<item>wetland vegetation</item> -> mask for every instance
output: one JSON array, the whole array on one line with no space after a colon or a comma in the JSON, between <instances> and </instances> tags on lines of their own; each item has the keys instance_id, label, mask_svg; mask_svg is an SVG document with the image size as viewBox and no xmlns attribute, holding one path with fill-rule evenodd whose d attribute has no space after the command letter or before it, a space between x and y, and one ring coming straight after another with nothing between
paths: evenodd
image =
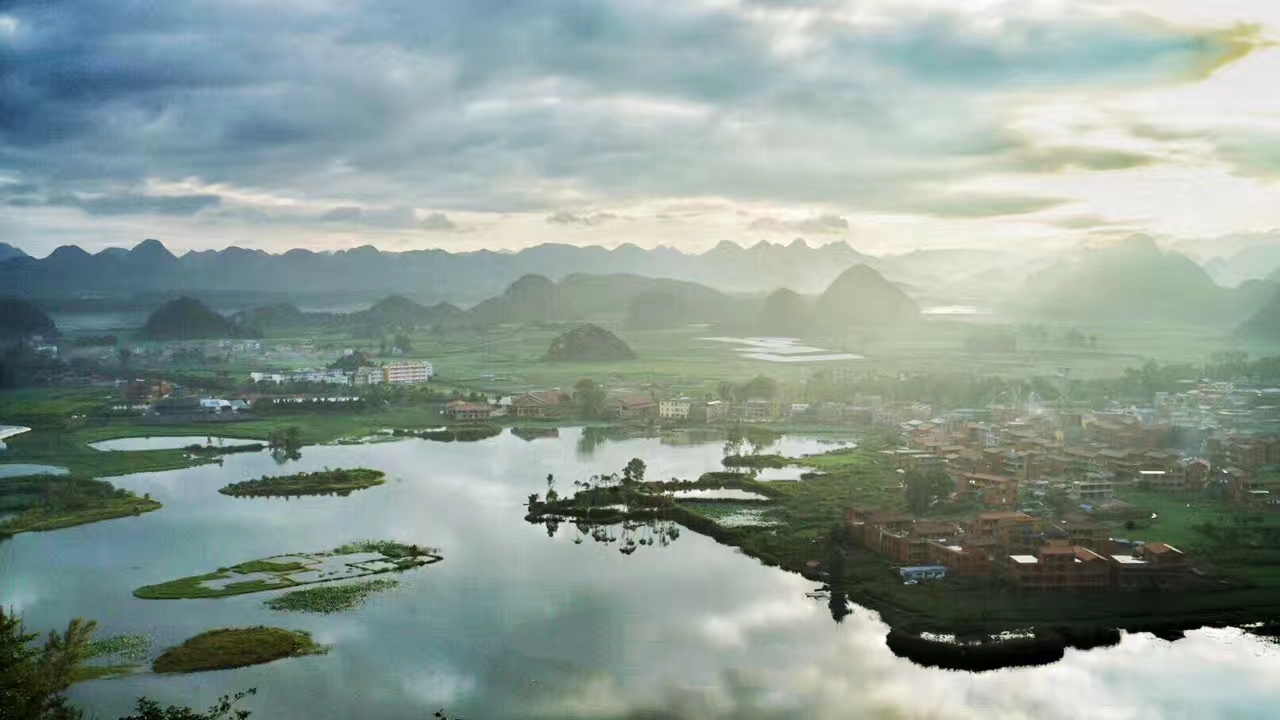
<instances>
[{"instance_id":1,"label":"wetland vegetation","mask_svg":"<svg viewBox=\"0 0 1280 720\"><path fill-rule=\"evenodd\" d=\"M147 496L139 497L127 490L115 487L109 482L73 476L38 475L4 479L0 484L0 513L13 513L12 517L0 523L0 537L23 532L36 532L53 530L118 518L138 515L159 509L161 504Z\"/></svg>"},{"instance_id":2,"label":"wetland vegetation","mask_svg":"<svg viewBox=\"0 0 1280 720\"><path fill-rule=\"evenodd\" d=\"M391 589L399 585L397 580L380 578L351 584L335 585L325 585L293 591L268 600L264 604L274 610L328 614L350 610L360 606L367 597L375 593Z\"/></svg>"},{"instance_id":3,"label":"wetland vegetation","mask_svg":"<svg viewBox=\"0 0 1280 720\"><path fill-rule=\"evenodd\" d=\"M137 598L158 600L172 599L216 598L313 584L407 570L440 561L441 557L435 549L390 541L362 540L346 544L330 552L278 556L251 561L202 575L187 577L136 589L133 594Z\"/></svg>"},{"instance_id":4,"label":"wetland vegetation","mask_svg":"<svg viewBox=\"0 0 1280 720\"><path fill-rule=\"evenodd\" d=\"M230 484L220 489L219 493L236 497L295 497L311 495L335 495L346 496L354 491L383 485L385 474L380 471L363 468L350 469L329 469L313 472L302 472L280 476L264 476L260 478Z\"/></svg>"},{"instance_id":5,"label":"wetland vegetation","mask_svg":"<svg viewBox=\"0 0 1280 720\"><path fill-rule=\"evenodd\" d=\"M245 628L232 628L211 630L192 637L180 645L166 650L153 663L152 668L155 673L189 673L242 667L266 663L286 658L327 653L327 648L316 643L307 632L262 626Z\"/></svg>"}]
</instances>

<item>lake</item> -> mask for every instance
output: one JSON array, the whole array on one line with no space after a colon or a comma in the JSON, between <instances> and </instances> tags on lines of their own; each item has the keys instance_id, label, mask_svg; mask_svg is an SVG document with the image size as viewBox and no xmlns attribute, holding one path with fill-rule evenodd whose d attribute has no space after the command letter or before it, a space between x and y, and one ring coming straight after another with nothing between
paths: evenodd
<instances>
[{"instance_id":1,"label":"lake","mask_svg":"<svg viewBox=\"0 0 1280 720\"><path fill-rule=\"evenodd\" d=\"M260 691L244 705L259 719L361 718L422 719L441 707L468 720L533 717L572 718L674 717L701 720L784 718L1271 718L1280 696L1280 655L1275 646L1233 630L1198 631L1173 644L1144 635L1126 637L1118 647L1089 652L1071 651L1056 665L976 675L923 669L892 655L884 645L885 628L874 614L861 608L837 626L823 601L804 597L815 585L685 530L669 547L647 546L628 556L591 540L575 545L571 524L550 539L544 526L523 523L527 494L545 491L547 473L554 473L562 493L591 474L617 471L633 456L647 461L650 479L687 478L720 467L721 443L670 445L656 439L607 440L583 445L581 429L564 428L559 437L527 442L508 433L476 443L439 443L416 439L384 444L304 448L301 460L280 467L265 453L226 456L224 464L118 478L114 482L165 503L159 512L49 533L24 534L0 545L0 602L22 613L31 631L62 628L74 615L97 619L103 635L138 631L154 638L154 653L209 628L266 624L308 631L332 648L329 654L228 671L179 676L142 675L76 685L71 698L104 719L127 712L139 694L204 708L222 694L256 686ZM131 597L132 589L265 556L330 549L350 539L388 537L441 548L444 562L400 575L401 587L373 596L356 611L327 616L274 612L262 606L266 593L212 600L146 601ZM387 484L341 498L239 499L216 493L229 481L325 467L372 467L388 473ZM785 438L785 453L819 452L832 446L816 440Z\"/></svg>"}]
</instances>

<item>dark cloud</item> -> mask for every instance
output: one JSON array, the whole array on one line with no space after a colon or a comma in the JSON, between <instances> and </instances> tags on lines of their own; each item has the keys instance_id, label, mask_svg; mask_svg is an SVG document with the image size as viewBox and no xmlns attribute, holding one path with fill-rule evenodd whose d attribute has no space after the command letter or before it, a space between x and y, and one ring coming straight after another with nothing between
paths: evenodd
<instances>
[{"instance_id":1,"label":"dark cloud","mask_svg":"<svg viewBox=\"0 0 1280 720\"><path fill-rule=\"evenodd\" d=\"M210 194L203 194L163 196L126 194L78 200L77 204L80 208L92 215L115 215L148 214L182 216L193 215L203 210L218 206L221 202L221 196Z\"/></svg>"},{"instance_id":2,"label":"dark cloud","mask_svg":"<svg viewBox=\"0 0 1280 720\"><path fill-rule=\"evenodd\" d=\"M754 220L748 226L751 230L770 232L821 234L842 233L848 230L849 224L845 218L833 215L824 215L800 220L783 220L772 217L761 217Z\"/></svg>"},{"instance_id":3,"label":"dark cloud","mask_svg":"<svg viewBox=\"0 0 1280 720\"><path fill-rule=\"evenodd\" d=\"M361 208L353 206L341 206L330 210L321 215L320 220L324 222L357 222L361 220L363 216L363 212Z\"/></svg>"},{"instance_id":4,"label":"dark cloud","mask_svg":"<svg viewBox=\"0 0 1280 720\"><path fill-rule=\"evenodd\" d=\"M1141 156L1096 150L1041 156L1010 145L1000 93L1063 88L1129 87L1183 81L1246 51L1250 39L1170 26L1150 18L1075 14L1051 19L1017 11L996 25L976 23L957 13L901 13L888 23L855 25L821 17L806 26L802 51L777 53L781 25L759 16L800 4L822 13L825 2L754 1L753 12L676 3L476 0L357 0L339 12L291 4L155 3L140 7L108 0L17 0L2 5L17 29L0 47L0 171L57 195L96 196L152 178L258 188L352 204L321 218L398 227L417 226L409 206L502 212L555 210L566 188L604 204L612 198L691 197L830 203L852 209L889 210L927 185L994 171L1067 167L1108 171L1149 162ZM186 198L95 200L91 212L188 214L218 204L213 195ZM599 224L607 217L569 215L566 224ZM9 203L38 203L29 195L10 194Z\"/></svg>"},{"instance_id":5,"label":"dark cloud","mask_svg":"<svg viewBox=\"0 0 1280 720\"><path fill-rule=\"evenodd\" d=\"M433 212L426 216L419 224L420 229L435 231L451 231L456 230L458 226L448 218L446 214L438 212Z\"/></svg>"},{"instance_id":6,"label":"dark cloud","mask_svg":"<svg viewBox=\"0 0 1280 720\"><path fill-rule=\"evenodd\" d=\"M545 221L551 224L595 226L600 225L612 220L615 220L617 216L611 213L599 213L584 215L576 215L565 211L561 211L548 216Z\"/></svg>"}]
</instances>

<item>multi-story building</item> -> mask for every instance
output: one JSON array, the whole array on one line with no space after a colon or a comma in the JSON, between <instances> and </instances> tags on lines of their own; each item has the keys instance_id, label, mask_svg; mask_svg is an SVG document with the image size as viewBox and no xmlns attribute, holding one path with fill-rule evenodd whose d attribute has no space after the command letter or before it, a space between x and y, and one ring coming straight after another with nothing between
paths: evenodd
<instances>
[{"instance_id":1,"label":"multi-story building","mask_svg":"<svg viewBox=\"0 0 1280 720\"><path fill-rule=\"evenodd\" d=\"M409 360L390 363L382 367L382 379L385 384L420 384L427 383L433 375L433 366L431 362L418 360Z\"/></svg>"},{"instance_id":2,"label":"multi-story building","mask_svg":"<svg viewBox=\"0 0 1280 720\"><path fill-rule=\"evenodd\" d=\"M1081 478L1071 482L1069 494L1072 499L1078 502L1092 504L1110 501L1114 498L1115 488L1113 476L1108 473L1088 473Z\"/></svg>"},{"instance_id":3,"label":"multi-story building","mask_svg":"<svg viewBox=\"0 0 1280 720\"><path fill-rule=\"evenodd\" d=\"M1087 548L1062 544L1050 544L1039 548L1035 554L1016 554L1007 556L1003 568L1006 580L1021 590L1069 591L1080 590L1106 590L1110 584L1110 566L1105 557Z\"/></svg>"},{"instance_id":4,"label":"multi-story building","mask_svg":"<svg viewBox=\"0 0 1280 720\"><path fill-rule=\"evenodd\" d=\"M560 417L567 396L558 390L548 390L546 391L531 391L513 397L511 404L512 411L517 418L528 419L550 419Z\"/></svg>"},{"instance_id":5,"label":"multi-story building","mask_svg":"<svg viewBox=\"0 0 1280 720\"><path fill-rule=\"evenodd\" d=\"M380 367L360 367L353 373L352 382L353 385L374 385L383 383L383 369Z\"/></svg>"},{"instance_id":6,"label":"multi-story building","mask_svg":"<svg viewBox=\"0 0 1280 720\"><path fill-rule=\"evenodd\" d=\"M671 420L688 420L693 403L692 399L685 397L661 400L659 403L658 414L660 418Z\"/></svg>"}]
</instances>

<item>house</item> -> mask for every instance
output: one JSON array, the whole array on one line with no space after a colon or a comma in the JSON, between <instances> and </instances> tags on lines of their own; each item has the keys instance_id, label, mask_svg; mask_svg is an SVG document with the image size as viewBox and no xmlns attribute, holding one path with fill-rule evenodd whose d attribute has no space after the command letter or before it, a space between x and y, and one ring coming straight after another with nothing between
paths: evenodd
<instances>
[{"instance_id":1,"label":"house","mask_svg":"<svg viewBox=\"0 0 1280 720\"><path fill-rule=\"evenodd\" d=\"M512 397L511 406L515 416L522 419L552 419L561 417L567 396L558 390L549 390L545 391L531 391Z\"/></svg>"},{"instance_id":2,"label":"house","mask_svg":"<svg viewBox=\"0 0 1280 720\"><path fill-rule=\"evenodd\" d=\"M940 540L927 543L927 562L933 565L947 566L953 574L960 577L989 577L992 572L992 564L985 544L977 541L956 542L949 540Z\"/></svg>"},{"instance_id":3,"label":"house","mask_svg":"<svg viewBox=\"0 0 1280 720\"><path fill-rule=\"evenodd\" d=\"M613 398L607 401L606 405L610 413L620 419L627 420L642 420L652 417L657 407L650 397L639 395L630 395Z\"/></svg>"},{"instance_id":4,"label":"house","mask_svg":"<svg viewBox=\"0 0 1280 720\"><path fill-rule=\"evenodd\" d=\"M741 404L741 419L745 422L764 422L773 418L775 414L775 404L769 400L757 399L749 399Z\"/></svg>"},{"instance_id":5,"label":"house","mask_svg":"<svg viewBox=\"0 0 1280 720\"><path fill-rule=\"evenodd\" d=\"M1031 549L1038 544L1036 521L1034 517L1022 512L1009 511L1005 512L985 512L979 514L973 524L972 535L981 538L989 538L999 548L1006 552Z\"/></svg>"},{"instance_id":6,"label":"house","mask_svg":"<svg viewBox=\"0 0 1280 720\"><path fill-rule=\"evenodd\" d=\"M460 400L448 402L445 409L445 416L449 419L456 422L471 422L486 421L490 419L491 413L489 405L485 403L477 403Z\"/></svg>"},{"instance_id":7,"label":"house","mask_svg":"<svg viewBox=\"0 0 1280 720\"><path fill-rule=\"evenodd\" d=\"M666 399L659 402L658 411L658 416L663 419L670 420L688 420L693 406L693 401L686 397L671 399Z\"/></svg>"},{"instance_id":8,"label":"house","mask_svg":"<svg viewBox=\"0 0 1280 720\"><path fill-rule=\"evenodd\" d=\"M428 361L398 361L382 366L382 382L389 384L426 384L433 375L433 365Z\"/></svg>"}]
</instances>

